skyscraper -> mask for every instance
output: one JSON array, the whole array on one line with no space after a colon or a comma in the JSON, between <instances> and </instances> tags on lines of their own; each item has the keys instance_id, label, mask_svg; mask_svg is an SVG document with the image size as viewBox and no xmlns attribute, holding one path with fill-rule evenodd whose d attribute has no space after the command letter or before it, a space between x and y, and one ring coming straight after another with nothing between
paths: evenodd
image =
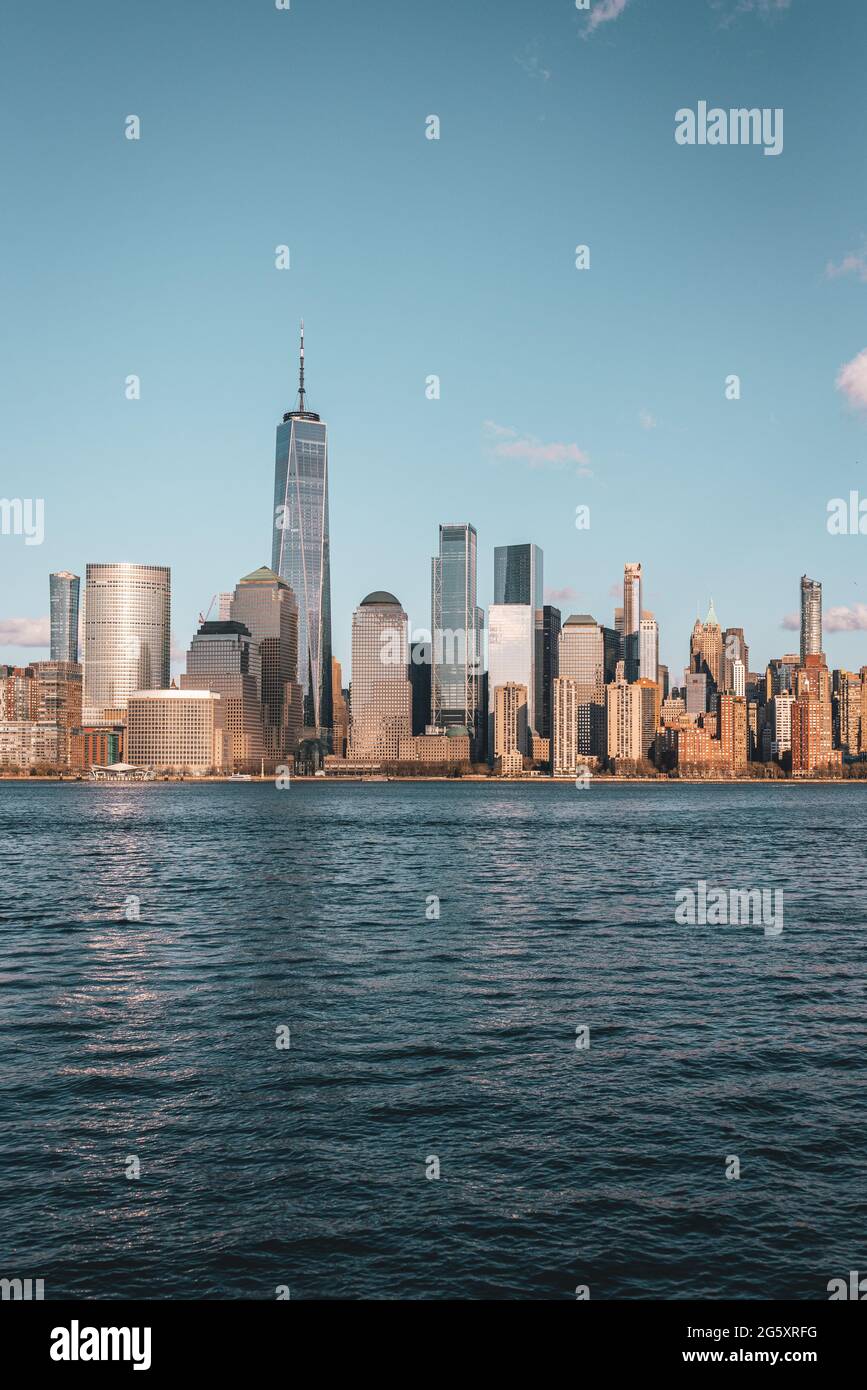
<instances>
[{"instance_id":1,"label":"skyscraper","mask_svg":"<svg viewBox=\"0 0 867 1390\"><path fill-rule=\"evenodd\" d=\"M260 666L259 696L261 703L266 757L272 767L293 754L302 735L303 709L302 690L297 680L299 615L295 596L289 585L271 570L264 566L241 579L235 589L231 605L231 621L244 625L258 650ZM331 677L331 665L329 660L329 684Z\"/></svg>"},{"instance_id":2,"label":"skyscraper","mask_svg":"<svg viewBox=\"0 0 867 1390\"><path fill-rule=\"evenodd\" d=\"M712 695L719 689L722 677L723 649L722 631L711 599L706 619L704 623L697 618L692 631L690 646L690 669L697 674L706 673L712 682Z\"/></svg>"},{"instance_id":3,"label":"skyscraper","mask_svg":"<svg viewBox=\"0 0 867 1390\"><path fill-rule=\"evenodd\" d=\"M623 653L626 681L632 681L638 678L641 673L640 668L639 633L642 614L642 568L640 562L626 563L624 570L624 595L622 625Z\"/></svg>"},{"instance_id":4,"label":"skyscraper","mask_svg":"<svg viewBox=\"0 0 867 1390\"><path fill-rule=\"evenodd\" d=\"M243 623L231 620L204 621L192 641L187 656L187 671L180 679L181 690L200 690L216 692L221 696L222 725L226 738L224 757L229 772L258 772L265 754L262 711L259 694L261 667L260 649Z\"/></svg>"},{"instance_id":5,"label":"skyscraper","mask_svg":"<svg viewBox=\"0 0 867 1390\"><path fill-rule=\"evenodd\" d=\"M577 752L584 758L603 756L605 751L605 641L604 630L589 614L570 615L560 632L558 667L560 678L571 678L577 683L574 698L578 722L576 737Z\"/></svg>"},{"instance_id":6,"label":"skyscraper","mask_svg":"<svg viewBox=\"0 0 867 1390\"><path fill-rule=\"evenodd\" d=\"M800 654L802 666L807 655L816 655L822 653L822 583L802 575L800 583Z\"/></svg>"},{"instance_id":7,"label":"skyscraper","mask_svg":"<svg viewBox=\"0 0 867 1390\"><path fill-rule=\"evenodd\" d=\"M488 620L489 758L494 761L495 705L495 690L508 684L519 685L525 689L523 724L525 733L535 729L536 653L535 609L529 604L492 604L488 611ZM518 750L523 754L530 751L526 744Z\"/></svg>"},{"instance_id":8,"label":"skyscraper","mask_svg":"<svg viewBox=\"0 0 867 1390\"><path fill-rule=\"evenodd\" d=\"M532 687L528 687L528 716L530 729L539 732L543 702L544 668L544 609L543 554L541 548L530 543L494 547L494 605L514 605L527 606L532 610L533 624ZM488 638L490 649L491 635L489 631Z\"/></svg>"},{"instance_id":9,"label":"skyscraper","mask_svg":"<svg viewBox=\"0 0 867 1390\"><path fill-rule=\"evenodd\" d=\"M639 677L656 682L658 678L659 627L653 613L643 612L639 626Z\"/></svg>"},{"instance_id":10,"label":"skyscraper","mask_svg":"<svg viewBox=\"0 0 867 1390\"><path fill-rule=\"evenodd\" d=\"M542 698L541 709L536 712L540 737L552 738L553 700L553 682L559 673L559 638L561 627L561 611L553 606L545 605L543 609L542 678Z\"/></svg>"},{"instance_id":11,"label":"skyscraper","mask_svg":"<svg viewBox=\"0 0 867 1390\"><path fill-rule=\"evenodd\" d=\"M300 374L297 409L287 412L277 428L276 443L272 558L271 569L292 588L298 607L298 679L303 695L303 737L320 741L327 751L331 746L332 710L332 666L327 427L319 415L306 409L304 374L304 328L301 324Z\"/></svg>"},{"instance_id":12,"label":"skyscraper","mask_svg":"<svg viewBox=\"0 0 867 1390\"><path fill-rule=\"evenodd\" d=\"M79 589L80 583L79 576L67 571L51 573L49 577L50 595L50 660L55 661L78 662Z\"/></svg>"},{"instance_id":13,"label":"skyscraper","mask_svg":"<svg viewBox=\"0 0 867 1390\"><path fill-rule=\"evenodd\" d=\"M523 756L528 747L527 686L511 681L504 684L491 687L491 717L493 729L492 748L492 760L495 770L505 774L523 771Z\"/></svg>"},{"instance_id":14,"label":"skyscraper","mask_svg":"<svg viewBox=\"0 0 867 1390\"><path fill-rule=\"evenodd\" d=\"M130 693L141 691L168 688L170 680L170 615L171 581L169 567L117 563L113 564L88 564L86 568L85 611L84 718L86 723L102 720L104 710L126 709Z\"/></svg>"},{"instance_id":15,"label":"skyscraper","mask_svg":"<svg viewBox=\"0 0 867 1390\"><path fill-rule=\"evenodd\" d=\"M478 757L483 736L481 725L482 697L482 640L485 618L477 605L477 534L472 524L440 524L439 531L439 554L432 559L432 723L438 727L463 726L469 731L474 760Z\"/></svg>"},{"instance_id":16,"label":"skyscraper","mask_svg":"<svg viewBox=\"0 0 867 1390\"><path fill-rule=\"evenodd\" d=\"M408 619L398 599L386 591L375 591L365 597L352 616L352 686L350 738L350 758L392 762L398 759L400 740L411 737L411 713L412 697L409 676Z\"/></svg>"}]
</instances>

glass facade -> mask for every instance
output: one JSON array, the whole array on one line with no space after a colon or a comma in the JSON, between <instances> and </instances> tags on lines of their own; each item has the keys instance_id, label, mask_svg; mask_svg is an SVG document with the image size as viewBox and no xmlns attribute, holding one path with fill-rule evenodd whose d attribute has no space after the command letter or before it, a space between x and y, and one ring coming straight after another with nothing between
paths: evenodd
<instances>
[{"instance_id":1,"label":"glass facade","mask_svg":"<svg viewBox=\"0 0 867 1390\"><path fill-rule=\"evenodd\" d=\"M303 721L305 734L323 739L330 750L332 715L331 664L332 660L328 486L327 426L313 413L304 410L287 413L277 428L276 441L272 570L292 588L298 604L298 679L303 695Z\"/></svg>"},{"instance_id":2,"label":"glass facade","mask_svg":"<svg viewBox=\"0 0 867 1390\"><path fill-rule=\"evenodd\" d=\"M50 660L78 662L78 640L80 576L68 572L50 573Z\"/></svg>"},{"instance_id":3,"label":"glass facade","mask_svg":"<svg viewBox=\"0 0 867 1390\"><path fill-rule=\"evenodd\" d=\"M84 692L85 719L99 719L105 709L126 709L129 695L136 691L168 688L170 681L170 568L122 563L118 564L88 564L86 570Z\"/></svg>"},{"instance_id":4,"label":"glass facade","mask_svg":"<svg viewBox=\"0 0 867 1390\"><path fill-rule=\"evenodd\" d=\"M481 727L483 613L477 606L477 532L471 524L446 524L439 527L439 555L432 559L432 723L439 727L462 726L469 731L474 757L478 756L484 732Z\"/></svg>"},{"instance_id":5,"label":"glass facade","mask_svg":"<svg viewBox=\"0 0 867 1390\"><path fill-rule=\"evenodd\" d=\"M533 686L529 689L528 714L530 728L536 732L543 733L545 697L545 635L543 569L543 554L541 548L531 543L523 543L494 548L494 605L528 605L534 612L533 630Z\"/></svg>"}]
</instances>

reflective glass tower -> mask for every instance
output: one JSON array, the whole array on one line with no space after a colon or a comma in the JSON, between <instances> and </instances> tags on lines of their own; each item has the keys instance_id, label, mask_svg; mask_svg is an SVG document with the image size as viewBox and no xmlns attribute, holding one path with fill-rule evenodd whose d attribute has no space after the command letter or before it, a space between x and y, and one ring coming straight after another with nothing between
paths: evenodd
<instances>
[{"instance_id":1,"label":"reflective glass tower","mask_svg":"<svg viewBox=\"0 0 867 1390\"><path fill-rule=\"evenodd\" d=\"M471 524L439 525L439 554L432 559L432 724L441 727L467 727L474 754L478 754L484 734L482 727L482 644L485 617L477 605L477 532Z\"/></svg>"},{"instance_id":2,"label":"reflective glass tower","mask_svg":"<svg viewBox=\"0 0 867 1390\"><path fill-rule=\"evenodd\" d=\"M79 576L65 571L50 574L50 655L52 661L78 662L79 585Z\"/></svg>"},{"instance_id":3,"label":"reflective glass tower","mask_svg":"<svg viewBox=\"0 0 867 1390\"><path fill-rule=\"evenodd\" d=\"M118 563L114 564L88 564L86 568L85 610L84 717L86 721L101 719L106 709L126 709L129 695L138 691L168 688L170 679L170 571L168 567Z\"/></svg>"},{"instance_id":4,"label":"reflective glass tower","mask_svg":"<svg viewBox=\"0 0 867 1390\"><path fill-rule=\"evenodd\" d=\"M327 427L317 414L306 409L304 377L304 330L301 324L300 375L297 409L287 412L277 428L276 441L272 560L271 569L291 587L298 604L298 678L303 694L303 737L321 740L330 752L332 723L332 665L328 489Z\"/></svg>"},{"instance_id":5,"label":"reflective glass tower","mask_svg":"<svg viewBox=\"0 0 867 1390\"><path fill-rule=\"evenodd\" d=\"M540 733L543 727L544 685L544 644L543 553L539 546L529 543L494 547L494 605L527 606L532 612L532 625L528 696L528 716L529 728ZM494 636L489 629L489 648ZM493 690L493 676L489 684Z\"/></svg>"}]
</instances>

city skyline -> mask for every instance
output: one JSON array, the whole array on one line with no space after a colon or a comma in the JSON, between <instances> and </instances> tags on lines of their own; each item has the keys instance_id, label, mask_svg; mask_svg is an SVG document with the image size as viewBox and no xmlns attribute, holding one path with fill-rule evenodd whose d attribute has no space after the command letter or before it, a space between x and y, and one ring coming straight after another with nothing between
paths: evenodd
<instances>
[{"instance_id":1,"label":"city skyline","mask_svg":"<svg viewBox=\"0 0 867 1390\"><path fill-rule=\"evenodd\" d=\"M844 5L849 27L797 0L772 17L700 1L661 8L635 2L594 28L572 8L531 15L516 2L498 6L495 26L473 9L440 7L421 52L396 3L383 5L384 44L361 74L346 56L364 43L366 17L353 5L272 14L217 4L220 21L204 34L192 13L173 16L173 50L208 54L208 68L185 63L181 97L168 102L159 26L145 27L128 53L103 3L79 17L57 6L47 33L37 11L18 18L18 41L36 76L26 85L13 70L5 96L17 113L7 175L10 198L33 213L12 230L6 308L17 351L7 370L5 496L45 498L45 542L0 538L2 662L48 656L45 573L116 559L172 566L175 673L210 595L269 559L261 529L273 497L273 427L294 385L295 324L305 315L313 399L329 423L334 654L348 669L352 611L366 591L393 589L420 626L429 602L417 555L432 553L438 521L464 517L479 528L479 606L492 601L492 547L535 540L544 547L549 589L575 595L545 600L610 622L609 595L626 557L641 556L665 664L681 664L681 635L713 596L725 619L750 623L750 642L763 660L781 651L796 604L790 576L820 574L825 585L828 653L835 666L859 665L867 617L859 574L859 537L828 534L827 501L864 490L865 421L855 389L864 339L864 191L829 154L845 128L854 149L866 141L857 62L867 31L864 7ZM784 152L678 147L673 114L701 97L786 110ZM73 61L82 75L58 137L48 73ZM213 84L230 87L238 63L256 66L257 84L235 110L213 105ZM510 188L520 168L523 196L492 223L488 193L476 185L481 161L493 187ZM63 255L45 261L38 232L64 204ZM306 196L281 175L298 132L304 131ZM335 188L359 210L350 236L332 209ZM332 65L318 62L335 21L347 41ZM69 141L88 144L88 179L82 182L69 158ZM458 18L467 36L467 51L444 61ZM467 53L486 52L485 83L473 80ZM128 111L141 116L141 141L123 137ZM642 96L635 104L610 100L622 83ZM649 227L638 229L634 203L653 205ZM425 139L428 113L441 117L440 141ZM575 269L576 245L590 246L590 269ZM577 506L590 507L590 529L575 530ZM725 380L740 376L741 399L726 399ZM129 375L140 377L140 400L124 394ZM274 266L279 245L291 251L287 270ZM439 398L426 395L428 377L439 377ZM400 228L390 207L400 189ZM134 515L135 536L118 528Z\"/></svg>"}]
</instances>

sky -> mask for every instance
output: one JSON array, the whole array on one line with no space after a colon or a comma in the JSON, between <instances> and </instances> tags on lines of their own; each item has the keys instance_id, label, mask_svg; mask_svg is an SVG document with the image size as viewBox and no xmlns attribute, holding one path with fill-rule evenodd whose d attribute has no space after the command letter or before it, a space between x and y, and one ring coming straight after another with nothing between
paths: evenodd
<instances>
[{"instance_id":1,"label":"sky","mask_svg":"<svg viewBox=\"0 0 867 1390\"><path fill-rule=\"evenodd\" d=\"M119 560L171 566L174 671L213 595L270 559L275 426L296 397L298 320L305 318L308 405L329 424L333 647L348 674L352 609L373 589L397 594L416 629L430 626L430 565L440 522L472 521L479 534L479 603L493 600L493 546L530 541L542 547L548 600L611 625L625 561L642 561L645 605L660 621L660 659L681 672L694 619L712 599L722 625L744 627L754 670L799 644L791 625L803 572L823 582L828 664L856 668L867 661L867 536L828 534L828 501L867 491L867 106L864 99L867 5L857 0L593 0L583 12L570 0L290 0L155 0L146 6L46 1L7 12L0 68L3 354L0 382L0 496L44 501L44 541L0 534L0 663L48 657L48 572ZM677 143L676 112L707 106L783 109L783 148ZM140 117L140 140L125 138L128 116ZM576 529L576 507L589 507L590 528ZM126 399L129 376L140 377L140 400ZM589 246L589 267L576 269L576 246ZM289 246L289 268L277 269L277 247ZM726 398L729 377L740 378L740 399Z\"/></svg>"}]
</instances>

